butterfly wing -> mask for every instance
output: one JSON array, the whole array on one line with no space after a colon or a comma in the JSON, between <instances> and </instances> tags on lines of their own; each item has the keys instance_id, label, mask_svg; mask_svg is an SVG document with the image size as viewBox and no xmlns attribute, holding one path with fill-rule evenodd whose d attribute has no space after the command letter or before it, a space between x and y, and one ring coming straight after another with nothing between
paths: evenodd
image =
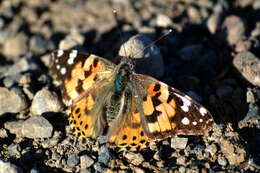
<instances>
[{"instance_id":1,"label":"butterfly wing","mask_svg":"<svg viewBox=\"0 0 260 173\"><path fill-rule=\"evenodd\" d=\"M73 130L77 135L82 136L95 137L99 135L103 132L103 129L106 125L106 121L104 115L105 110L104 109L109 96L110 91L111 87L111 80L113 77L115 65L109 61L97 56L88 54L81 53L76 50L68 51L62 50L58 50L54 52L53 51L51 60L52 62L52 72L56 75L58 80L62 82L61 89L62 87L62 96L65 104L69 105L71 109L70 122Z\"/></svg>"},{"instance_id":2,"label":"butterfly wing","mask_svg":"<svg viewBox=\"0 0 260 173\"><path fill-rule=\"evenodd\" d=\"M57 79L62 82L62 87L61 85L63 99L65 104L70 105L73 100L77 98L80 94L94 86L96 82L109 78L114 70L115 66L113 63L103 58L99 57L95 55L82 53L75 50L57 50L52 53L51 60L51 68L52 72L56 75Z\"/></svg>"},{"instance_id":3,"label":"butterfly wing","mask_svg":"<svg viewBox=\"0 0 260 173\"><path fill-rule=\"evenodd\" d=\"M113 144L122 149L126 149L135 150L140 147L143 147L150 142L149 138L145 135L144 130L141 123L141 115L139 110L140 106L139 107L140 103L139 100L134 97L133 96L135 90L132 89L125 92L121 100L121 107L117 116L112 126L109 130L108 135L108 142L110 146Z\"/></svg>"},{"instance_id":4,"label":"butterfly wing","mask_svg":"<svg viewBox=\"0 0 260 173\"><path fill-rule=\"evenodd\" d=\"M78 135L76 136L89 137L95 138L103 133L104 128L107 126L106 113L106 107L111 97L111 92L113 85L111 85L111 81L106 80L102 80L102 81L96 83L96 85L94 86L82 95L80 99L78 99L74 102L73 103L71 107L71 115L69 119L69 121L73 131Z\"/></svg>"},{"instance_id":5,"label":"butterfly wing","mask_svg":"<svg viewBox=\"0 0 260 173\"><path fill-rule=\"evenodd\" d=\"M137 74L135 76L139 87L138 91L139 91L138 95L142 100L142 110L141 117L143 126L147 136L153 139L160 139L177 134L199 135L204 133L212 126L213 120L211 115L207 109L202 106L190 97L171 87L151 77L145 75Z\"/></svg>"}]
</instances>

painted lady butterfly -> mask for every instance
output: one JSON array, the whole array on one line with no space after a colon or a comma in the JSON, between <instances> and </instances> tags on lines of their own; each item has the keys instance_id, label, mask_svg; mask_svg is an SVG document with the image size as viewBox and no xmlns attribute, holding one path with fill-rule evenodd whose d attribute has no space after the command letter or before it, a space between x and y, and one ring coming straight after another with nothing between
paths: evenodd
<instances>
[{"instance_id":1,"label":"painted lady butterfly","mask_svg":"<svg viewBox=\"0 0 260 173\"><path fill-rule=\"evenodd\" d=\"M109 126L107 137L108 144L114 144L121 148L127 148L135 150L136 148L143 147L148 143L156 139L161 139L178 134L188 134L195 135L204 133L212 126L213 122L211 114L202 106L195 101L190 97L171 87L149 76L134 73L132 59L130 58L123 58L120 64L116 65L105 59L94 55L81 53L76 50L68 51L58 50L52 53L52 70L56 75L58 80L62 81L62 93L64 101L71 109L70 123L75 133L79 136L96 138L104 133L106 127Z\"/></svg>"}]
</instances>

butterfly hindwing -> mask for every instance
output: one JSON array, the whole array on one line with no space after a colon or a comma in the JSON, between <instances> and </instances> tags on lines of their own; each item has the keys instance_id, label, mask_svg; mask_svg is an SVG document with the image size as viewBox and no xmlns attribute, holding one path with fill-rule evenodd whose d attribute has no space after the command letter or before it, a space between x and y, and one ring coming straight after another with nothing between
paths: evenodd
<instances>
[{"instance_id":1,"label":"butterfly hindwing","mask_svg":"<svg viewBox=\"0 0 260 173\"><path fill-rule=\"evenodd\" d=\"M139 100L131 96L135 93L130 93L131 97L124 96L122 102L121 100L122 107L122 111L120 111L115 120L108 133L108 142L110 145L114 144L120 148L126 148L132 150L136 150L137 148L146 146L147 144L151 142L148 137L147 135L146 137L141 121L141 113L139 110L140 106L138 103Z\"/></svg>"},{"instance_id":2,"label":"butterfly hindwing","mask_svg":"<svg viewBox=\"0 0 260 173\"><path fill-rule=\"evenodd\" d=\"M146 133L150 138L155 139L160 139L177 134L185 134L196 135L205 133L212 125L213 121L211 114L202 106L195 101L190 97L171 87L151 77L144 75L137 74L136 77L139 82L139 87L142 87L141 91L143 113L142 116L143 121L142 122Z\"/></svg>"},{"instance_id":3,"label":"butterfly hindwing","mask_svg":"<svg viewBox=\"0 0 260 173\"><path fill-rule=\"evenodd\" d=\"M70 125L71 125L74 132L79 136L86 137L90 137L94 138L100 135L102 135L104 129L107 125L106 116L106 106L108 103L109 99L111 96L111 84L109 80L104 80L97 82L95 86L94 86L86 92L81 95L81 97L74 102L73 103L71 107Z\"/></svg>"}]
</instances>

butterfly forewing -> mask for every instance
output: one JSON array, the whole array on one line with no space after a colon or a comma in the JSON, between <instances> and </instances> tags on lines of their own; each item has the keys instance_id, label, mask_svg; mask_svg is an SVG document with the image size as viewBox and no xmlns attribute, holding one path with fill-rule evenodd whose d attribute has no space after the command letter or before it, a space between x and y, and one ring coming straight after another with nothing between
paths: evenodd
<instances>
[{"instance_id":1,"label":"butterfly forewing","mask_svg":"<svg viewBox=\"0 0 260 173\"><path fill-rule=\"evenodd\" d=\"M52 67L51 66L52 71L56 76L59 81L61 81L62 96L64 101L71 109L71 114L69 118L71 126L73 130L79 136L96 137L102 134L104 129L106 125L104 114L104 109L107 100L105 96L108 96L111 91L109 89L110 80L112 79L113 72L115 65L111 62L97 56L89 54L82 53L75 50L58 50L53 52L51 57Z\"/></svg>"},{"instance_id":2,"label":"butterfly forewing","mask_svg":"<svg viewBox=\"0 0 260 173\"><path fill-rule=\"evenodd\" d=\"M177 134L189 134L193 135L202 134L206 132L212 125L213 121L211 114L202 106L188 96L173 88L151 77L143 75L138 74L136 77L138 81L141 93L143 113L142 116L142 123L144 127L146 133L150 138L157 139L165 138Z\"/></svg>"}]
</instances>

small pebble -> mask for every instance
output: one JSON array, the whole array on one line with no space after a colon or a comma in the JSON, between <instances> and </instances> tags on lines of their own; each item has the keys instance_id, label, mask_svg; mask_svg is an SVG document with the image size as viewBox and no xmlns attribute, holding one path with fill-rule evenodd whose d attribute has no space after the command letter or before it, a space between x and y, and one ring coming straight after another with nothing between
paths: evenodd
<instances>
[{"instance_id":1,"label":"small pebble","mask_svg":"<svg viewBox=\"0 0 260 173\"><path fill-rule=\"evenodd\" d=\"M20 92L16 92L16 90L9 90L6 88L0 87L0 100L2 100L0 103L0 116L6 113L17 113L22 111L27 107L27 103L24 96Z\"/></svg>"},{"instance_id":2,"label":"small pebble","mask_svg":"<svg viewBox=\"0 0 260 173\"><path fill-rule=\"evenodd\" d=\"M39 173L41 172L34 168L30 170L30 173Z\"/></svg>"},{"instance_id":3,"label":"small pebble","mask_svg":"<svg viewBox=\"0 0 260 173\"><path fill-rule=\"evenodd\" d=\"M40 69L38 65L34 62L31 60L24 57L20 59L13 65L8 68L4 73L5 76L18 75L24 72L31 70L38 70Z\"/></svg>"},{"instance_id":4,"label":"small pebble","mask_svg":"<svg viewBox=\"0 0 260 173\"><path fill-rule=\"evenodd\" d=\"M94 160L92 158L85 154L85 155L80 156L80 163L81 169L85 169L88 168L94 164Z\"/></svg>"},{"instance_id":5,"label":"small pebble","mask_svg":"<svg viewBox=\"0 0 260 173\"><path fill-rule=\"evenodd\" d=\"M160 13L159 15L158 13L155 19L155 25L158 27L168 27L172 25L171 17L170 19L169 17L165 15Z\"/></svg>"},{"instance_id":6,"label":"small pebble","mask_svg":"<svg viewBox=\"0 0 260 173\"><path fill-rule=\"evenodd\" d=\"M69 154L67 161L67 165L71 168L72 168L79 164L79 156L76 154L71 154L70 156Z\"/></svg>"},{"instance_id":7,"label":"small pebble","mask_svg":"<svg viewBox=\"0 0 260 173\"><path fill-rule=\"evenodd\" d=\"M147 37L144 35L139 34L132 37L120 47L119 54L120 56L124 56L132 58L134 58L136 65L135 65L137 73L146 74L154 77L159 78L164 74L164 65L163 61L162 56L159 49L156 45L151 44L152 41ZM149 45L151 45L149 47L145 48L145 47Z\"/></svg>"},{"instance_id":8,"label":"small pebble","mask_svg":"<svg viewBox=\"0 0 260 173\"><path fill-rule=\"evenodd\" d=\"M61 41L59 45L59 49L68 50L66 49L71 49L79 45L82 45L83 44L85 39L83 35L81 35L77 29L73 28L69 35L67 35L65 39Z\"/></svg>"},{"instance_id":9,"label":"small pebble","mask_svg":"<svg viewBox=\"0 0 260 173\"><path fill-rule=\"evenodd\" d=\"M62 103L59 100L56 94L57 93L51 92L45 88L41 89L43 90L38 91L35 95L33 99L32 104L30 108L30 112L34 115L40 115L46 112L57 112L61 111L62 107Z\"/></svg>"},{"instance_id":10,"label":"small pebble","mask_svg":"<svg viewBox=\"0 0 260 173\"><path fill-rule=\"evenodd\" d=\"M222 166L226 166L227 165L227 161L224 157L219 155L218 158L218 164Z\"/></svg>"},{"instance_id":11,"label":"small pebble","mask_svg":"<svg viewBox=\"0 0 260 173\"><path fill-rule=\"evenodd\" d=\"M181 156L176 159L176 164L185 166L186 162L186 160L184 156Z\"/></svg>"},{"instance_id":12,"label":"small pebble","mask_svg":"<svg viewBox=\"0 0 260 173\"><path fill-rule=\"evenodd\" d=\"M210 144L212 145L208 145L205 150L205 151L210 153L212 155L210 156L214 156L217 151L217 146L214 144Z\"/></svg>"},{"instance_id":13,"label":"small pebble","mask_svg":"<svg viewBox=\"0 0 260 173\"><path fill-rule=\"evenodd\" d=\"M218 28L220 21L221 17L219 13L214 13L208 18L207 23L207 27L211 34L215 34Z\"/></svg>"},{"instance_id":14,"label":"small pebble","mask_svg":"<svg viewBox=\"0 0 260 173\"><path fill-rule=\"evenodd\" d=\"M247 52L242 52L237 54L233 60L233 64L240 74L252 84L257 86L260 87L260 59L250 52L249 52L245 51Z\"/></svg>"},{"instance_id":15,"label":"small pebble","mask_svg":"<svg viewBox=\"0 0 260 173\"><path fill-rule=\"evenodd\" d=\"M45 38L39 35L35 35L31 37L29 42L30 50L36 53L44 53L47 49L48 51L48 47L50 47L47 45L51 43L49 42L48 41L44 39Z\"/></svg>"},{"instance_id":16,"label":"small pebble","mask_svg":"<svg viewBox=\"0 0 260 173\"><path fill-rule=\"evenodd\" d=\"M80 173L91 173L91 171L87 169L82 169L81 168Z\"/></svg>"},{"instance_id":17,"label":"small pebble","mask_svg":"<svg viewBox=\"0 0 260 173\"><path fill-rule=\"evenodd\" d=\"M144 160L143 156L139 153L137 153L129 152L125 154L124 157L129 160L130 164L131 162L132 164L137 166L141 164Z\"/></svg>"},{"instance_id":18,"label":"small pebble","mask_svg":"<svg viewBox=\"0 0 260 173\"><path fill-rule=\"evenodd\" d=\"M10 155L11 156L16 157L14 156L19 157L20 155L21 149L19 145L17 144L10 144L8 147L8 151Z\"/></svg>"},{"instance_id":19,"label":"small pebble","mask_svg":"<svg viewBox=\"0 0 260 173\"><path fill-rule=\"evenodd\" d=\"M102 173L100 172L104 172L105 168L101 166L101 164L97 162L97 163L94 164L94 168L96 171Z\"/></svg>"},{"instance_id":20,"label":"small pebble","mask_svg":"<svg viewBox=\"0 0 260 173\"><path fill-rule=\"evenodd\" d=\"M185 149L188 142L188 138L176 137L172 137L171 140L171 148L178 149Z\"/></svg>"},{"instance_id":21,"label":"small pebble","mask_svg":"<svg viewBox=\"0 0 260 173\"><path fill-rule=\"evenodd\" d=\"M107 165L112 158L112 154L111 153L105 145L103 145L100 150L99 153L98 157L98 161L104 164L105 165Z\"/></svg>"},{"instance_id":22,"label":"small pebble","mask_svg":"<svg viewBox=\"0 0 260 173\"><path fill-rule=\"evenodd\" d=\"M48 138L52 136L53 128L53 127L49 122L48 120L41 116L37 115L31 117L25 121L24 120L22 131L23 131L23 135L28 138Z\"/></svg>"},{"instance_id":23,"label":"small pebble","mask_svg":"<svg viewBox=\"0 0 260 173\"><path fill-rule=\"evenodd\" d=\"M3 46L2 53L8 57L13 57L23 55L28 52L27 47L27 42L28 38L25 33L20 33L12 37L10 37L6 40L4 45Z\"/></svg>"},{"instance_id":24,"label":"small pebble","mask_svg":"<svg viewBox=\"0 0 260 173\"><path fill-rule=\"evenodd\" d=\"M22 169L15 165L9 162L5 162L1 160L0 161L0 172L3 173L23 173Z\"/></svg>"},{"instance_id":25,"label":"small pebble","mask_svg":"<svg viewBox=\"0 0 260 173\"><path fill-rule=\"evenodd\" d=\"M48 120L41 116L35 115L24 121L23 120L19 121L7 122L4 124L5 128L9 130L10 132L19 136L30 138L32 139L37 138L47 138L51 137L53 129L53 127L49 122Z\"/></svg>"},{"instance_id":26,"label":"small pebble","mask_svg":"<svg viewBox=\"0 0 260 173\"><path fill-rule=\"evenodd\" d=\"M223 23L223 27L222 25L223 30L226 35L225 37L229 43L230 45L234 45L244 37L245 31L245 25L241 19L240 17L233 15L226 17Z\"/></svg>"}]
</instances>

